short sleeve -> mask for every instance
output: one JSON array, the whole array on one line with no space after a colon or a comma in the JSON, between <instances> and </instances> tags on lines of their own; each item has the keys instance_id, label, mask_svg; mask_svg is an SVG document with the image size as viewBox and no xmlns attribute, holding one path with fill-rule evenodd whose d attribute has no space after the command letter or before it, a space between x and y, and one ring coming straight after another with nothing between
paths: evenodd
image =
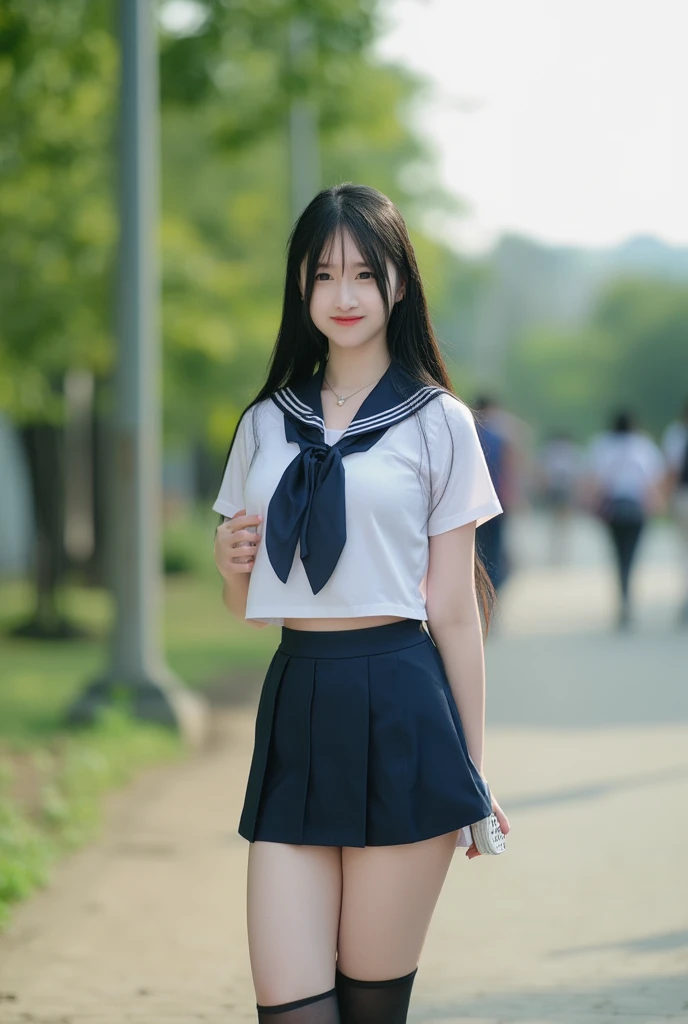
<instances>
[{"instance_id":1,"label":"short sleeve","mask_svg":"<svg viewBox=\"0 0 688 1024\"><path fill-rule=\"evenodd\" d=\"M248 469L249 456L248 433L251 428L251 417L249 413L245 413L239 422L234 443L231 449L224 473L218 496L212 508L229 519L244 507L244 490Z\"/></svg>"},{"instance_id":2,"label":"short sleeve","mask_svg":"<svg viewBox=\"0 0 688 1024\"><path fill-rule=\"evenodd\" d=\"M429 404L437 406L433 411L435 422L429 438L433 509L427 527L428 536L436 535L474 521L479 526L503 511L493 483L476 427L473 415L469 408L457 398L447 393Z\"/></svg>"}]
</instances>

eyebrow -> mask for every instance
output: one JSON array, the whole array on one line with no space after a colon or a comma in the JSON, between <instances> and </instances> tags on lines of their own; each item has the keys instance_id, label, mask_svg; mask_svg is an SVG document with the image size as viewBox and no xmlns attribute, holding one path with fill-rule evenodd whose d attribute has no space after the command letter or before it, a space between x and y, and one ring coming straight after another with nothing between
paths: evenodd
<instances>
[{"instance_id":1,"label":"eyebrow","mask_svg":"<svg viewBox=\"0 0 688 1024\"><path fill-rule=\"evenodd\" d=\"M317 269L324 268L329 268L334 265L328 261L323 263L319 263ZM371 265L366 262L357 262L352 265L355 267L366 267Z\"/></svg>"}]
</instances>

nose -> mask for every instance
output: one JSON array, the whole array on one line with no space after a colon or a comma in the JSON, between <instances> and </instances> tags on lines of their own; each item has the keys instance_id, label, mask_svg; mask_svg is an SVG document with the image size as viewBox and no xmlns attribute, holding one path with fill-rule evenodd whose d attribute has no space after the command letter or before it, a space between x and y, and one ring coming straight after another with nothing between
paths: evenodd
<instances>
[{"instance_id":1,"label":"nose","mask_svg":"<svg viewBox=\"0 0 688 1024\"><path fill-rule=\"evenodd\" d=\"M338 310L347 311L358 306L358 301L355 294L355 290L351 282L342 280L337 291L336 306Z\"/></svg>"}]
</instances>

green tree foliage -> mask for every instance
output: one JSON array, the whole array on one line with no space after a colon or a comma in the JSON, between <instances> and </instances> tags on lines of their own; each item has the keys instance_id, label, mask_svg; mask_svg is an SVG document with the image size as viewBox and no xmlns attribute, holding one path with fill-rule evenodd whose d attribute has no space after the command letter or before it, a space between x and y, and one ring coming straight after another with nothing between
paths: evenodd
<instances>
[{"instance_id":1,"label":"green tree foliage","mask_svg":"<svg viewBox=\"0 0 688 1024\"><path fill-rule=\"evenodd\" d=\"M628 278L617 282L604 293L596 308L594 321L598 329L604 333L615 356L615 366L608 383L616 401L636 409L645 427L658 434L683 405L688 391L688 288L680 283Z\"/></svg>"},{"instance_id":2,"label":"green tree foliage","mask_svg":"<svg viewBox=\"0 0 688 1024\"><path fill-rule=\"evenodd\" d=\"M164 106L175 104L193 109L221 98L223 111L215 129L218 140L233 150L261 140L267 133L282 126L290 104L294 98L318 96L321 107L321 125L326 132L350 120L347 104L348 92L358 69L358 60L375 38L377 4L358 0L208 0L195 4L201 15L197 32L177 38L170 34L161 45L161 86ZM295 22L307 27L308 46L297 62L290 54L290 40Z\"/></svg>"},{"instance_id":3,"label":"green tree foliage","mask_svg":"<svg viewBox=\"0 0 688 1024\"><path fill-rule=\"evenodd\" d=\"M292 219L289 206L287 121L290 102L304 96L317 103L324 185L345 180L366 181L391 195L408 214L452 206L429 170L431 161L408 124L407 112L422 83L402 69L383 65L371 56L380 4L356 0L209 0L196 6L200 16L193 32L181 36L166 28L165 3L161 3L162 195L161 244L162 252L165 434L167 442L210 439L220 453L239 412L258 384L277 330L285 245ZM6 1L0 11L0 260L0 407L17 422L57 421L61 409L60 381L67 368L80 366L106 378L114 362L112 283L116 237L115 150L118 61L114 0ZM458 263L416 228L413 238L438 302ZM307 22L309 43L296 59L290 48L290 32Z\"/></svg>"},{"instance_id":4,"label":"green tree foliage","mask_svg":"<svg viewBox=\"0 0 688 1024\"><path fill-rule=\"evenodd\" d=\"M657 436L684 403L688 384L688 290L683 284L638 278L622 278L611 283L600 293L585 329L567 334L544 329L524 335L509 354L509 398L516 410L544 431L561 428L573 430L582 439L602 426L616 407L628 407L635 411L643 425Z\"/></svg>"},{"instance_id":5,"label":"green tree foliage","mask_svg":"<svg viewBox=\"0 0 688 1024\"><path fill-rule=\"evenodd\" d=\"M420 81L403 70L382 65L370 53L376 30L375 5L354 0L343 3L264 0L258 3L210 3L195 35L166 38L161 45L163 111L165 406L165 426L167 441L188 440L190 433L209 439L217 454L224 453L240 411L258 387L279 323L286 241L291 227L287 125L290 102L306 96L317 105L323 185L349 180L364 181L389 194L408 214L434 207L456 208L431 175L429 157L409 126L407 110L422 88ZM413 240L440 293L447 274L445 263L458 262L417 231ZM294 22L307 17L310 30L307 51L295 62L289 51L289 34ZM401 169L415 166L419 171L402 180Z\"/></svg>"},{"instance_id":6,"label":"green tree foliage","mask_svg":"<svg viewBox=\"0 0 688 1024\"><path fill-rule=\"evenodd\" d=\"M107 315L115 226L110 190L113 99L117 65L117 48L103 16L103 5L93 0L74 0L64 3L4 1L0 8L0 406L18 422L59 419L60 405L55 388L67 366L82 366L103 374L111 365L112 354Z\"/></svg>"},{"instance_id":7,"label":"green tree foliage","mask_svg":"<svg viewBox=\"0 0 688 1024\"><path fill-rule=\"evenodd\" d=\"M565 429L582 439L596 427L600 416L606 409L609 396L607 388L615 363L608 338L593 329L568 333L541 329L529 332L514 345L508 355L508 401L515 411L543 433Z\"/></svg>"}]
</instances>

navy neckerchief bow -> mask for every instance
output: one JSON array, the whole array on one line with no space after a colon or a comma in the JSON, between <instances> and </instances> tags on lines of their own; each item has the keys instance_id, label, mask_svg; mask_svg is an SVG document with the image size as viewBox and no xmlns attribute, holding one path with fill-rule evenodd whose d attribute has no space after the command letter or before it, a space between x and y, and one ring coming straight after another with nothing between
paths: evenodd
<instances>
[{"instance_id":1,"label":"navy neckerchief bow","mask_svg":"<svg viewBox=\"0 0 688 1024\"><path fill-rule=\"evenodd\" d=\"M383 376L365 399L341 437L331 446L325 442L321 394L326 361L306 383L280 389L269 397L283 411L286 441L298 443L300 451L286 468L268 505L265 537L267 554L278 578L285 584L293 564L297 541L300 545L300 557L313 593L317 594L328 581L339 559L346 540L344 456L370 449L391 426L411 415L445 389L421 384L393 359Z\"/></svg>"}]
</instances>

